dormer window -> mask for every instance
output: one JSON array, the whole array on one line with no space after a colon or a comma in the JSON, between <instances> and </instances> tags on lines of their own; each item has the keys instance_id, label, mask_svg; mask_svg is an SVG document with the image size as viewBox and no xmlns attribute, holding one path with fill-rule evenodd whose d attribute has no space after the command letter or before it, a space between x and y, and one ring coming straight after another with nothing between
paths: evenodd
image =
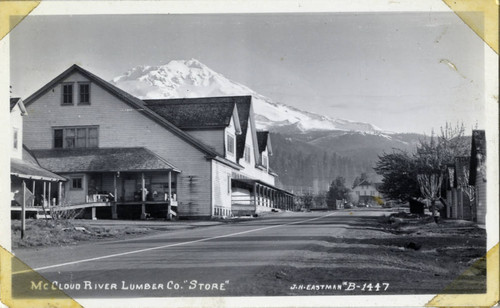
<instances>
[{"instance_id":1,"label":"dormer window","mask_svg":"<svg viewBox=\"0 0 500 308\"><path fill-rule=\"evenodd\" d=\"M62 104L65 105L73 105L73 84L63 84L62 87Z\"/></svg>"},{"instance_id":2,"label":"dormer window","mask_svg":"<svg viewBox=\"0 0 500 308\"><path fill-rule=\"evenodd\" d=\"M229 134L227 136L227 149L226 149L229 154L234 155L235 142L234 137L233 135Z\"/></svg>"},{"instance_id":3,"label":"dormer window","mask_svg":"<svg viewBox=\"0 0 500 308\"><path fill-rule=\"evenodd\" d=\"M90 84L88 83L79 83L79 104L90 104Z\"/></svg>"}]
</instances>

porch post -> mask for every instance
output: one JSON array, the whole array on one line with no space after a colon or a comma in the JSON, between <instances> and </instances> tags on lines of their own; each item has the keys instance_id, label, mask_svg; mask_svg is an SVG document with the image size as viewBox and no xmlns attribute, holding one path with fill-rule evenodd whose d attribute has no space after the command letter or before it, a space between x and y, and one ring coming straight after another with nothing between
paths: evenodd
<instances>
[{"instance_id":1,"label":"porch post","mask_svg":"<svg viewBox=\"0 0 500 308\"><path fill-rule=\"evenodd\" d=\"M145 219L146 217L146 207L145 203L146 199L145 186L145 178L144 173L141 173L142 191L141 195L142 195L141 213L141 219Z\"/></svg>"},{"instance_id":2,"label":"porch post","mask_svg":"<svg viewBox=\"0 0 500 308\"><path fill-rule=\"evenodd\" d=\"M37 181L33 180L33 189L32 191L33 195L32 206L35 206L36 192L35 193L36 186L36 182Z\"/></svg>"},{"instance_id":3,"label":"porch post","mask_svg":"<svg viewBox=\"0 0 500 308\"><path fill-rule=\"evenodd\" d=\"M167 219L170 220L172 219L171 210L172 193L172 189L171 182L172 184L171 170L169 170L168 175L168 197L167 214Z\"/></svg>"},{"instance_id":4,"label":"porch post","mask_svg":"<svg viewBox=\"0 0 500 308\"><path fill-rule=\"evenodd\" d=\"M117 197L118 199L117 192L117 175L115 171L114 176L114 201L111 206L112 206L111 211L112 209L112 219L117 219Z\"/></svg>"},{"instance_id":5,"label":"porch post","mask_svg":"<svg viewBox=\"0 0 500 308\"><path fill-rule=\"evenodd\" d=\"M22 199L21 218L21 239L25 238L24 237L26 220L26 199L25 201L26 193L26 184L24 180L23 179L22 186L22 191L23 195Z\"/></svg>"},{"instance_id":6,"label":"porch post","mask_svg":"<svg viewBox=\"0 0 500 308\"><path fill-rule=\"evenodd\" d=\"M257 203L257 184L258 183L254 182L253 189L253 196L254 206L256 209Z\"/></svg>"},{"instance_id":7,"label":"porch post","mask_svg":"<svg viewBox=\"0 0 500 308\"><path fill-rule=\"evenodd\" d=\"M45 204L46 197L46 182L43 182L43 195L42 200L44 210L45 208L46 202Z\"/></svg>"},{"instance_id":8,"label":"porch post","mask_svg":"<svg viewBox=\"0 0 500 308\"><path fill-rule=\"evenodd\" d=\"M256 188L256 208L259 204L260 206L260 184L259 186L256 182L255 184Z\"/></svg>"},{"instance_id":9,"label":"porch post","mask_svg":"<svg viewBox=\"0 0 500 308\"><path fill-rule=\"evenodd\" d=\"M49 207L52 206L51 197L51 182L49 182L48 185L48 195Z\"/></svg>"},{"instance_id":10,"label":"porch post","mask_svg":"<svg viewBox=\"0 0 500 308\"><path fill-rule=\"evenodd\" d=\"M62 190L63 188L62 183L63 182L59 181L58 186L58 205L61 206L62 204Z\"/></svg>"}]
</instances>

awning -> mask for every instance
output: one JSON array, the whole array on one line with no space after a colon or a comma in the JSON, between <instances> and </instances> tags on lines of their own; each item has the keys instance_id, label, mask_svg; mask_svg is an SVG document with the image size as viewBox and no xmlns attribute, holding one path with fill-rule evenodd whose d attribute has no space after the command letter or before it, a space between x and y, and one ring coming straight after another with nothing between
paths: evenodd
<instances>
[{"instance_id":1,"label":"awning","mask_svg":"<svg viewBox=\"0 0 500 308\"><path fill-rule=\"evenodd\" d=\"M292 196L294 196L294 194L289 192L285 190L269 184L259 180L253 179L243 179L233 178L232 181L235 185L244 188L253 188L255 183L266 187L283 193Z\"/></svg>"},{"instance_id":2,"label":"awning","mask_svg":"<svg viewBox=\"0 0 500 308\"><path fill-rule=\"evenodd\" d=\"M10 170L11 175L21 178L26 179L40 180L47 181L66 181L66 178L53 173L30 162L15 158L11 158L11 172Z\"/></svg>"},{"instance_id":3,"label":"awning","mask_svg":"<svg viewBox=\"0 0 500 308\"><path fill-rule=\"evenodd\" d=\"M56 173L98 172L110 172L167 171L181 172L177 168L163 158L146 148L80 148L78 149L62 149L40 150L32 150L32 152L41 166Z\"/></svg>"}]
</instances>

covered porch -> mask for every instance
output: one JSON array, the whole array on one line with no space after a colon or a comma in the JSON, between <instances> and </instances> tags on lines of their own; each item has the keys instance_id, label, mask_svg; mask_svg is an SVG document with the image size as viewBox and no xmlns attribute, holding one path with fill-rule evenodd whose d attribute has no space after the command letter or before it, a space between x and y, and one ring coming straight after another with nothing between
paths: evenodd
<instances>
[{"instance_id":1,"label":"covered porch","mask_svg":"<svg viewBox=\"0 0 500 308\"><path fill-rule=\"evenodd\" d=\"M252 215L256 213L277 210L293 210L294 206L294 195L287 191L268 184L259 180L249 179L232 179L231 187L232 186L231 202L233 215L239 216L246 215Z\"/></svg>"},{"instance_id":2,"label":"covered porch","mask_svg":"<svg viewBox=\"0 0 500 308\"><path fill-rule=\"evenodd\" d=\"M31 217L36 218L41 215L49 218L49 210L51 206L60 205L63 198L63 184L67 179L42 168L30 161L13 158L11 158L11 214L12 218L20 218Z\"/></svg>"},{"instance_id":3,"label":"covered porch","mask_svg":"<svg viewBox=\"0 0 500 308\"><path fill-rule=\"evenodd\" d=\"M177 199L177 176L178 172L166 169L164 170L151 170L141 171L125 170L114 172L98 172L85 174L85 182L83 186L86 188L85 199L85 203L98 203L103 202L108 203L111 207L111 219L145 219L150 217L161 218L170 218L176 215Z\"/></svg>"},{"instance_id":4,"label":"covered porch","mask_svg":"<svg viewBox=\"0 0 500 308\"><path fill-rule=\"evenodd\" d=\"M166 218L170 219L176 215L177 199L177 175L180 171L160 156L145 148L97 148L93 149L50 150L35 151L37 157L42 164L57 170L68 178L68 182L65 186L65 208L85 208L84 217L88 218L129 219Z\"/></svg>"}]
</instances>

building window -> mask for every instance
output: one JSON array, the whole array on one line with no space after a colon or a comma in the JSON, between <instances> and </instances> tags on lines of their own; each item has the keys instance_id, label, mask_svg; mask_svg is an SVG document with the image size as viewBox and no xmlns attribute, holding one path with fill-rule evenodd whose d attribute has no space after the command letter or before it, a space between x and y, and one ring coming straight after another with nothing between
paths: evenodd
<instances>
[{"instance_id":1,"label":"building window","mask_svg":"<svg viewBox=\"0 0 500 308\"><path fill-rule=\"evenodd\" d=\"M77 177L79 178L72 178L71 181L71 189L74 190L79 190L83 189L82 185L83 179L82 177Z\"/></svg>"},{"instance_id":2,"label":"building window","mask_svg":"<svg viewBox=\"0 0 500 308\"><path fill-rule=\"evenodd\" d=\"M63 148L63 129L55 129L54 132L54 148Z\"/></svg>"},{"instance_id":3,"label":"building window","mask_svg":"<svg viewBox=\"0 0 500 308\"><path fill-rule=\"evenodd\" d=\"M64 147L69 148L74 148L75 146L75 129L73 128L69 129L65 129L64 134L65 132L65 135L64 142L66 146Z\"/></svg>"},{"instance_id":4,"label":"building window","mask_svg":"<svg viewBox=\"0 0 500 308\"><path fill-rule=\"evenodd\" d=\"M244 160L248 163L250 163L250 147L247 145L245 145L244 156Z\"/></svg>"},{"instance_id":5,"label":"building window","mask_svg":"<svg viewBox=\"0 0 500 308\"><path fill-rule=\"evenodd\" d=\"M13 148L17 150L18 148L18 129L16 128L14 128L13 133Z\"/></svg>"},{"instance_id":6,"label":"building window","mask_svg":"<svg viewBox=\"0 0 500 308\"><path fill-rule=\"evenodd\" d=\"M98 146L98 127L67 127L65 128L60 128L54 129L54 148L90 148Z\"/></svg>"},{"instance_id":7,"label":"building window","mask_svg":"<svg viewBox=\"0 0 500 308\"><path fill-rule=\"evenodd\" d=\"M227 152L231 154L234 154L234 144L235 146L234 136L233 136L229 134L227 136Z\"/></svg>"},{"instance_id":8,"label":"building window","mask_svg":"<svg viewBox=\"0 0 500 308\"><path fill-rule=\"evenodd\" d=\"M72 105L73 103L73 84L63 84L62 87L62 104L65 105Z\"/></svg>"},{"instance_id":9,"label":"building window","mask_svg":"<svg viewBox=\"0 0 500 308\"><path fill-rule=\"evenodd\" d=\"M90 84L88 83L80 83L79 86L79 104L90 104Z\"/></svg>"}]
</instances>

